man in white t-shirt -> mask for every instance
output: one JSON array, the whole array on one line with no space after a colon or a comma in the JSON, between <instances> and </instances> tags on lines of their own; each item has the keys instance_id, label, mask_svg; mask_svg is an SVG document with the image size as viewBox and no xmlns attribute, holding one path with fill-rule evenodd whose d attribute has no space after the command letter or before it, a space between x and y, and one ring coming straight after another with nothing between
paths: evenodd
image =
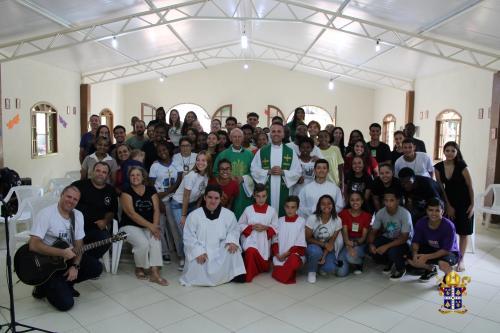
<instances>
[{"instance_id":1,"label":"man in white t-shirt","mask_svg":"<svg viewBox=\"0 0 500 333\"><path fill-rule=\"evenodd\" d=\"M407 167L413 170L416 175L428 177L433 179L433 174L434 170L432 162L430 158L426 153L420 152L416 152L416 147L412 138L406 138L402 143L403 155L396 160L395 165L395 170L394 174L398 175L399 171L404 168Z\"/></svg>"},{"instance_id":2,"label":"man in white t-shirt","mask_svg":"<svg viewBox=\"0 0 500 333\"><path fill-rule=\"evenodd\" d=\"M305 219L312 215L316 209L317 204L320 197L325 194L329 194L334 199L336 212L340 212L344 207L344 200L340 188L334 183L328 180L327 179L329 168L329 164L327 160L323 159L319 159L315 163L314 171L315 175L315 180L303 187L299 194L300 204L299 211L299 215Z\"/></svg>"},{"instance_id":3,"label":"man in white t-shirt","mask_svg":"<svg viewBox=\"0 0 500 333\"><path fill-rule=\"evenodd\" d=\"M98 277L102 271L102 264L95 258L82 254L76 255L72 248L78 249L83 246L84 230L84 221L82 213L75 208L80 198L80 192L77 187L70 185L63 190L58 203L49 206L40 211L35 217L30 236L29 245L30 250L46 256L62 257L68 262L69 268L65 271L59 271L55 273L44 283L33 290L33 297L38 298L46 297L49 303L61 311L68 311L74 304L73 296L78 298L79 294L73 287L74 283L82 282L89 279ZM65 241L70 247L63 249L53 246L56 241ZM74 215L74 230L72 230L71 215Z\"/></svg>"}]
</instances>

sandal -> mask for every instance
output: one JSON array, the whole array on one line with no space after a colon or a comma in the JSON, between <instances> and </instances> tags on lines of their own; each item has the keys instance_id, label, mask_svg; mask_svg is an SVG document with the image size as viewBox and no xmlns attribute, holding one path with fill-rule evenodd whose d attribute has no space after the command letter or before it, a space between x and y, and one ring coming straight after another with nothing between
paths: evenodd
<instances>
[{"instance_id":1,"label":"sandal","mask_svg":"<svg viewBox=\"0 0 500 333\"><path fill-rule=\"evenodd\" d=\"M143 269L141 268L136 268L135 271L135 277L136 275L137 279L142 280L147 280L147 277Z\"/></svg>"},{"instance_id":2,"label":"sandal","mask_svg":"<svg viewBox=\"0 0 500 333\"><path fill-rule=\"evenodd\" d=\"M155 277L151 276L149 280L150 282L159 284L159 285L163 286L167 286L169 285L168 281L160 276Z\"/></svg>"}]
</instances>

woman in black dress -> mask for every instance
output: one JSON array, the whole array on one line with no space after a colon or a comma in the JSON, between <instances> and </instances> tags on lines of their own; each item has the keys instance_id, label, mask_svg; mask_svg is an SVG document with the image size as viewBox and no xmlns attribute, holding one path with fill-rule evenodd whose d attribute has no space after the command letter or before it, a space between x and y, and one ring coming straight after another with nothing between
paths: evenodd
<instances>
[{"instance_id":1,"label":"woman in black dress","mask_svg":"<svg viewBox=\"0 0 500 333\"><path fill-rule=\"evenodd\" d=\"M463 260L469 237L473 232L474 227L473 222L473 213L474 195L471 177L466 164L463 158L457 143L449 141L445 144L443 148L445 160L434 165L437 182L444 187L446 203L446 215L455 223L456 232L459 236L459 244L461 257L458 266L457 270L462 272L465 268Z\"/></svg>"}]
</instances>

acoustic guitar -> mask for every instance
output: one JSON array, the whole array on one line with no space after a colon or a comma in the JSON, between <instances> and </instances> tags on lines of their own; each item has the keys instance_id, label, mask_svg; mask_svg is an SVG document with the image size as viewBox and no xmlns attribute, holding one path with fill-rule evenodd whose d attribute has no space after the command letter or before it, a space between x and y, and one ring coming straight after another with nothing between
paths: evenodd
<instances>
[{"instance_id":1,"label":"acoustic guitar","mask_svg":"<svg viewBox=\"0 0 500 333\"><path fill-rule=\"evenodd\" d=\"M48 281L53 274L58 271L66 270L68 266L63 257L59 257L43 255L29 250L29 244L25 244L16 251L14 258L14 268L17 275L22 282L28 285L38 286ZM124 232L120 232L115 235L107 239L87 244L78 249L74 248L73 250L77 256L89 250L115 242L125 240L128 235ZM64 240L58 239L52 246L61 249L69 248L69 245Z\"/></svg>"}]
</instances>

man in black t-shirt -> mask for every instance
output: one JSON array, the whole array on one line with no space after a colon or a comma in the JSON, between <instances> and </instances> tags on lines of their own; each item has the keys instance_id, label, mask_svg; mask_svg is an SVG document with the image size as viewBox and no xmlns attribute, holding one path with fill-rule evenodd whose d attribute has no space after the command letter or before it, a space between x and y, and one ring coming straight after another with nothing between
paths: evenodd
<instances>
[{"instance_id":1,"label":"man in black t-shirt","mask_svg":"<svg viewBox=\"0 0 500 333\"><path fill-rule=\"evenodd\" d=\"M385 162L392 163L392 156L390 147L385 143L380 141L381 131L381 126L377 123L372 123L369 128L369 131L371 139L368 143L369 148L372 156L376 159L379 164Z\"/></svg>"},{"instance_id":2,"label":"man in black t-shirt","mask_svg":"<svg viewBox=\"0 0 500 333\"><path fill-rule=\"evenodd\" d=\"M97 162L94 166L92 178L74 182L73 185L79 189L81 194L80 200L75 208L83 213L84 219L84 228L85 234L84 243L86 244L106 239L110 237L110 231L112 227L112 222L117 213L118 204L116 192L112 186L106 183L109 176L110 170L109 165L103 162ZM91 256L98 259L109 249L108 245L87 251L86 253Z\"/></svg>"},{"instance_id":3,"label":"man in black t-shirt","mask_svg":"<svg viewBox=\"0 0 500 333\"><path fill-rule=\"evenodd\" d=\"M444 194L441 188L436 181L428 177L416 175L411 168L405 167L399 171L398 175L403 189L405 206L411 213L412 219L414 225L421 218L426 215L426 209L427 201L432 198L439 198L444 204Z\"/></svg>"},{"instance_id":4,"label":"man in black t-shirt","mask_svg":"<svg viewBox=\"0 0 500 333\"><path fill-rule=\"evenodd\" d=\"M151 166L158 158L156 150L159 143L163 142L167 143L170 156L173 156L174 146L171 142L167 142L168 136L168 128L164 123L159 123L154 127L153 138L149 141L143 145L142 149L145 153L144 168L149 173Z\"/></svg>"},{"instance_id":5,"label":"man in black t-shirt","mask_svg":"<svg viewBox=\"0 0 500 333\"><path fill-rule=\"evenodd\" d=\"M411 138L413 141L416 148L415 151L418 152L426 152L426 149L424 141L414 138L416 127L413 123L410 122L405 125L404 131L403 131L406 138Z\"/></svg>"}]
</instances>

